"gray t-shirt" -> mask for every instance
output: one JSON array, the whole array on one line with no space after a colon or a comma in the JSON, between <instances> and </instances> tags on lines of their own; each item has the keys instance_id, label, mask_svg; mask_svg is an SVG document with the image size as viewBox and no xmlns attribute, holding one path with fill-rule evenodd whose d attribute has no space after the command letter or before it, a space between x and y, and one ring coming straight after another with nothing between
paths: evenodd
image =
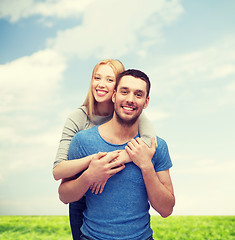
<instances>
[{"instance_id":1,"label":"gray t-shirt","mask_svg":"<svg viewBox=\"0 0 235 240\"><path fill-rule=\"evenodd\" d=\"M68 151L70 143L75 134L80 131L91 128L91 127L102 124L108 121L112 118L112 115L108 116L103 116L93 115L93 117L92 122L86 112L86 108L87 107L83 106L77 109L69 115L65 123L63 130L62 135L57 152L55 161L54 162L53 167L57 166L59 163L65 160L68 160ZM143 113L140 115L139 122L139 134L142 140L149 146L151 146L151 139L156 136L156 133L151 123L146 117Z\"/></svg>"}]
</instances>

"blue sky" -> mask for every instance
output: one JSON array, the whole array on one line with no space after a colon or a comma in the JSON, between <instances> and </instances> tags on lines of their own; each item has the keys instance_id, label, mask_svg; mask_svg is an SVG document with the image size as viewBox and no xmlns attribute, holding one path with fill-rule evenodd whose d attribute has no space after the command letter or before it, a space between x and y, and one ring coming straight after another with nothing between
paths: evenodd
<instances>
[{"instance_id":1,"label":"blue sky","mask_svg":"<svg viewBox=\"0 0 235 240\"><path fill-rule=\"evenodd\" d=\"M234 173L235 167L235 125L235 19L234 14L235 2L231 0L220 1L166 0L130 1L98 0L22 0L14 1L0 0L0 138L0 187L1 191L0 202L0 215L60 215L67 214L68 207L59 201L57 193L58 182L54 181L52 175L52 166L65 120L69 113L82 104L89 86L92 71L95 64L105 58L113 58L121 60L126 68L136 68L148 73L152 83L149 105L145 112L152 122L159 136L167 141L174 166L171 171L176 197L175 215L235 215Z\"/></svg>"}]
</instances>

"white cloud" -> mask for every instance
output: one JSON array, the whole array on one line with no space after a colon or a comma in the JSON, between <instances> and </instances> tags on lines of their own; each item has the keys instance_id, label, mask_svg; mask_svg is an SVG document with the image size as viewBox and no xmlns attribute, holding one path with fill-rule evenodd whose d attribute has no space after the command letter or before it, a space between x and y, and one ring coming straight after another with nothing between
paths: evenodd
<instances>
[{"instance_id":1,"label":"white cloud","mask_svg":"<svg viewBox=\"0 0 235 240\"><path fill-rule=\"evenodd\" d=\"M30 56L26 56L0 66L0 108L1 114L0 119L1 123L0 130L0 138L5 140L1 144L1 174L3 180L7 174L13 171L26 171L47 165L51 168L60 135L61 128L58 128L54 123L52 127L50 118L55 122L56 112L52 112L53 105L58 103L57 95L60 84L63 78L63 74L66 68L66 63L63 57L53 50L47 49L46 50L37 52Z\"/></svg>"},{"instance_id":2,"label":"white cloud","mask_svg":"<svg viewBox=\"0 0 235 240\"><path fill-rule=\"evenodd\" d=\"M65 60L57 52L47 49L46 50L40 51L30 56L23 57L6 64L0 66L0 98L1 112L5 112L17 110L32 110L36 108L43 107L41 103L46 104L51 97L58 89L59 84L63 77L63 73L66 68Z\"/></svg>"},{"instance_id":3,"label":"white cloud","mask_svg":"<svg viewBox=\"0 0 235 240\"><path fill-rule=\"evenodd\" d=\"M90 4L96 0L55 0L38 1L34 0L14 0L10 2L10 4L8 0L1 0L0 5L0 18L6 18L13 22L19 21L20 19L25 18L36 15L43 17L48 17L67 18L72 17L77 18L81 16L81 14L87 7Z\"/></svg>"},{"instance_id":4,"label":"white cloud","mask_svg":"<svg viewBox=\"0 0 235 240\"><path fill-rule=\"evenodd\" d=\"M166 112L158 110L159 109L155 109L152 107L148 107L148 108L144 110L144 112L148 118L149 119L154 122L155 121L160 121L165 119L171 116L170 115L170 114Z\"/></svg>"},{"instance_id":5,"label":"white cloud","mask_svg":"<svg viewBox=\"0 0 235 240\"><path fill-rule=\"evenodd\" d=\"M162 40L161 33L161 28L173 22L183 13L183 9L178 0L168 1L163 0L157 1L152 0L147 3L143 0L139 1L137 5L135 0L127 1L103 0L101 1L95 1L93 4L89 5L84 13L83 18L82 25L64 31L60 31L55 39L50 39L48 42L48 46L53 48L68 55L73 55L82 58L88 58L92 56L99 58L104 58L110 56L117 58L126 54L132 51L137 51L141 50L139 54L145 53L146 49Z\"/></svg>"},{"instance_id":6,"label":"white cloud","mask_svg":"<svg viewBox=\"0 0 235 240\"><path fill-rule=\"evenodd\" d=\"M219 41L215 41L211 46L200 50L190 52L186 54L182 55L178 55L167 57L162 61L158 63L154 63L154 65L149 67L148 73L155 82L152 89L152 93L159 97L166 96L174 94L180 89L181 94L183 94L182 90L186 89L191 91L191 83L194 83L199 86L202 82L203 83L211 82L220 80L221 82L225 80L230 80L234 79L235 73L235 51L234 46L235 36L226 37ZM206 88L201 88L201 91L206 91ZM211 88L207 90L211 91Z\"/></svg>"},{"instance_id":7,"label":"white cloud","mask_svg":"<svg viewBox=\"0 0 235 240\"><path fill-rule=\"evenodd\" d=\"M227 215L234 215L235 211L233 204L235 197L234 192L231 192L231 185L229 184L235 181L234 171L235 165L234 159L226 159L226 161L219 159L221 158L207 157L199 154L197 155L187 155L175 155L172 157L174 160L174 166L171 171L176 198L176 204L174 214L179 215Z\"/></svg>"},{"instance_id":8,"label":"white cloud","mask_svg":"<svg viewBox=\"0 0 235 240\"><path fill-rule=\"evenodd\" d=\"M221 94L218 101L219 106L228 105L228 104L233 106L233 109L235 109L235 97L234 99L235 93L235 82L232 82L230 83L226 85L225 85L223 89L221 89Z\"/></svg>"},{"instance_id":9,"label":"white cloud","mask_svg":"<svg viewBox=\"0 0 235 240\"><path fill-rule=\"evenodd\" d=\"M181 174L179 175L186 174L184 175L192 174L196 176L203 175L215 175L219 174L221 176L224 174L228 176L230 175L233 176L234 168L235 170L235 163L234 159L228 159L225 161L221 161L212 157L207 157L199 155L174 155L173 159L174 159L175 164L174 169L175 174Z\"/></svg>"}]
</instances>

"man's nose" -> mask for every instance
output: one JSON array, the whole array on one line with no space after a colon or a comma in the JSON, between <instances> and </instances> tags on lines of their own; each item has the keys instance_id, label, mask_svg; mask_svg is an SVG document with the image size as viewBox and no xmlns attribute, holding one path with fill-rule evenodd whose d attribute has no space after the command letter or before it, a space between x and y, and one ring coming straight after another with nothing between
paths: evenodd
<instances>
[{"instance_id":1,"label":"man's nose","mask_svg":"<svg viewBox=\"0 0 235 240\"><path fill-rule=\"evenodd\" d=\"M134 102L134 94L133 93L129 93L127 96L127 97L126 101L132 103Z\"/></svg>"}]
</instances>

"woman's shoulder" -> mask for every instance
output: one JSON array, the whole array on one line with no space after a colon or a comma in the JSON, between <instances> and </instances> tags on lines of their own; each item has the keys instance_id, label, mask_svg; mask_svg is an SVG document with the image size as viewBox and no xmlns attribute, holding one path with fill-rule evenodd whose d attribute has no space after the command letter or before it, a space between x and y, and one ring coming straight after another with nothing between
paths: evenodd
<instances>
[{"instance_id":1,"label":"woman's shoulder","mask_svg":"<svg viewBox=\"0 0 235 240\"><path fill-rule=\"evenodd\" d=\"M82 107L79 107L69 114L68 118L75 119L84 118L86 117L87 119L86 107L84 106L80 106Z\"/></svg>"},{"instance_id":2,"label":"woman's shoulder","mask_svg":"<svg viewBox=\"0 0 235 240\"><path fill-rule=\"evenodd\" d=\"M86 113L86 108L84 107L80 107L71 112L67 118L65 125L65 127L73 129L78 129L75 131L80 131L85 129L87 124L91 123L90 122L89 118Z\"/></svg>"}]
</instances>

